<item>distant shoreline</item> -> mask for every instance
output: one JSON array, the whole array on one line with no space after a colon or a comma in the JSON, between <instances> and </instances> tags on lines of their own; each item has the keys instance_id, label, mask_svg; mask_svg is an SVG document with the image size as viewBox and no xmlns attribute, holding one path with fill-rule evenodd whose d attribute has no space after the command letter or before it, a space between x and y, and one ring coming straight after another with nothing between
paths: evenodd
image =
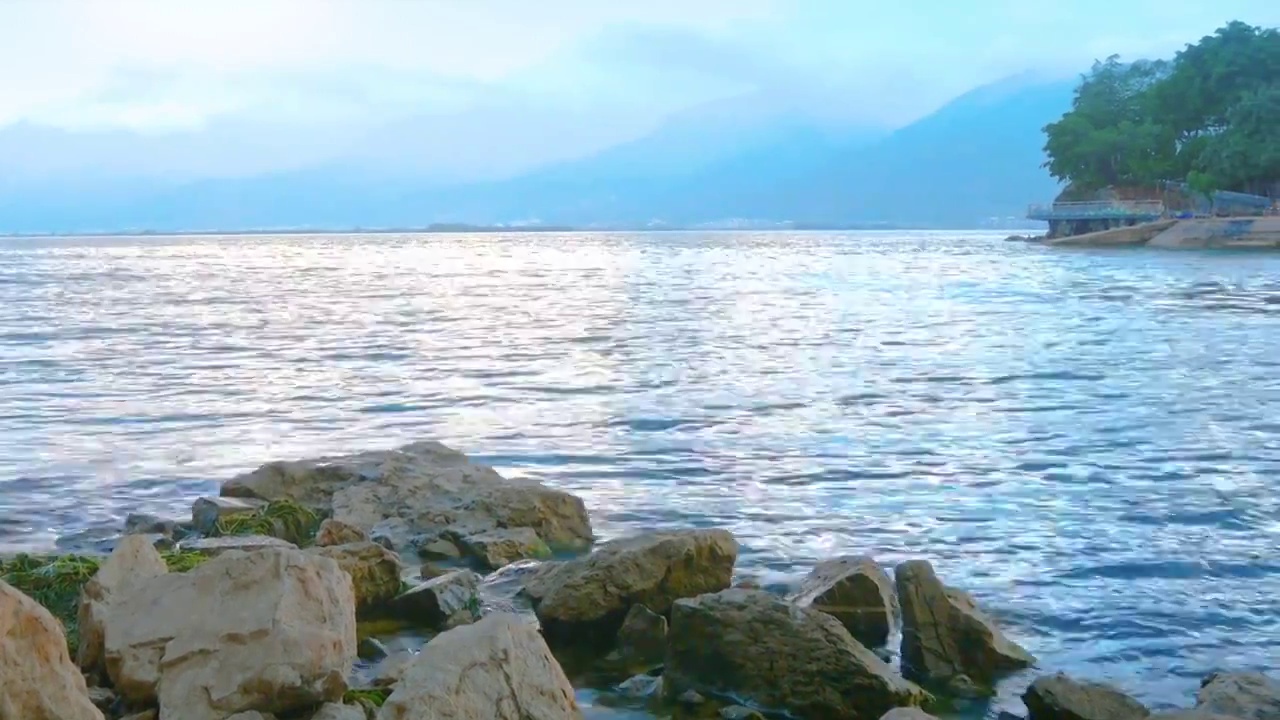
<instances>
[{"instance_id":1,"label":"distant shoreline","mask_svg":"<svg viewBox=\"0 0 1280 720\"><path fill-rule=\"evenodd\" d=\"M911 231L952 230L1000 232L1014 230L1034 230L1028 227L986 227L950 228L882 223L859 223L836 225L794 223L765 226L664 226L654 227L632 226L595 227L551 226L506 227L502 226L436 225L419 228L298 228L278 229L266 228L235 230L126 230L61 232L0 233L0 239L79 238L108 237L199 237L277 235L383 235L416 234L584 233L595 232L755 232L778 231Z\"/></svg>"}]
</instances>

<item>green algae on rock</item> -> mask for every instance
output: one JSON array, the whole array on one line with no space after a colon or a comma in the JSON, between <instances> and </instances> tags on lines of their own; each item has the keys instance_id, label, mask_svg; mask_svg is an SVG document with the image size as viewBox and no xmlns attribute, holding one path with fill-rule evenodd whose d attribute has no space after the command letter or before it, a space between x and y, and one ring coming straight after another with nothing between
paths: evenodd
<instances>
[{"instance_id":1,"label":"green algae on rock","mask_svg":"<svg viewBox=\"0 0 1280 720\"><path fill-rule=\"evenodd\" d=\"M78 608L82 589L97 572L105 557L79 555L45 556L21 554L9 559L0 559L0 578L25 594L49 611L63 625L71 656L75 657L79 646ZM185 572L208 560L207 556L198 553L178 551L160 552L170 572Z\"/></svg>"},{"instance_id":2,"label":"green algae on rock","mask_svg":"<svg viewBox=\"0 0 1280 720\"><path fill-rule=\"evenodd\" d=\"M289 499L271 500L256 510L224 516L214 523L212 536L237 536L260 535L278 538L302 547L312 546L325 518L319 513Z\"/></svg>"}]
</instances>

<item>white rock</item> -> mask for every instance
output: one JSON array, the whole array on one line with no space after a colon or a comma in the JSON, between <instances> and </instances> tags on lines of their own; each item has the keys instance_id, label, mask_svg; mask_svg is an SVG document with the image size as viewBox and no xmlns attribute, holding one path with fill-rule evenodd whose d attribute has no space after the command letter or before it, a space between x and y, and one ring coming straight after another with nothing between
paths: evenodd
<instances>
[{"instance_id":1,"label":"white rock","mask_svg":"<svg viewBox=\"0 0 1280 720\"><path fill-rule=\"evenodd\" d=\"M71 660L62 626L47 610L18 590L0 580L0 718L11 720L104 720L101 711L93 705L83 676Z\"/></svg>"},{"instance_id":2,"label":"white rock","mask_svg":"<svg viewBox=\"0 0 1280 720\"><path fill-rule=\"evenodd\" d=\"M378 720L502 720L519 716L522 720L581 720L583 716L574 698L573 688L537 630L512 615L494 614L478 622L442 633L429 642L406 672L378 714Z\"/></svg>"},{"instance_id":3,"label":"white rock","mask_svg":"<svg viewBox=\"0 0 1280 720\"><path fill-rule=\"evenodd\" d=\"M366 716L362 708L352 705L346 705L334 703L325 703L311 718L311 720L366 720Z\"/></svg>"},{"instance_id":4,"label":"white rock","mask_svg":"<svg viewBox=\"0 0 1280 720\"><path fill-rule=\"evenodd\" d=\"M165 562L153 546L148 535L128 535L120 539L112 553L83 588L78 609L79 644L76 658L78 666L92 674L100 674L103 670L103 619L114 596L123 594L153 578L168 572Z\"/></svg>"},{"instance_id":5,"label":"white rock","mask_svg":"<svg viewBox=\"0 0 1280 720\"><path fill-rule=\"evenodd\" d=\"M356 654L355 599L350 576L331 559L288 549L266 549L249 553L229 552L185 573L157 576L111 604L104 622L106 667L118 693L136 704L158 704L164 720L222 720L233 713L251 710L281 713L340 698Z\"/></svg>"}]
</instances>

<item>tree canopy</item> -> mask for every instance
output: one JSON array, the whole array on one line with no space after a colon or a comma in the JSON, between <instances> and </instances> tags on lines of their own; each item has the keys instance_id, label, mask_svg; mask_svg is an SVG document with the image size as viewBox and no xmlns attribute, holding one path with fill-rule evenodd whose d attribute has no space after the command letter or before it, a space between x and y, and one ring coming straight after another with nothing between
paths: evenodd
<instances>
[{"instance_id":1,"label":"tree canopy","mask_svg":"<svg viewBox=\"0 0 1280 720\"><path fill-rule=\"evenodd\" d=\"M1181 51L1172 60L1123 63L1117 55L1096 63L1077 88L1071 109L1061 119L1045 127L1047 167L1053 176L1081 192L1116 186L1153 186L1163 181L1185 181L1200 190L1230 190L1263 193L1280 181L1280 30L1255 27L1236 20Z\"/></svg>"}]
</instances>

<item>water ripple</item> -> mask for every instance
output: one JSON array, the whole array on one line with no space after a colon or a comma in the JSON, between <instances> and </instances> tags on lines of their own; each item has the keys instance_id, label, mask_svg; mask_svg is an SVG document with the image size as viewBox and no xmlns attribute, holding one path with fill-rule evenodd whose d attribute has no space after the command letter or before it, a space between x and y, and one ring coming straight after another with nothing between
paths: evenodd
<instances>
[{"instance_id":1,"label":"water ripple","mask_svg":"<svg viewBox=\"0 0 1280 720\"><path fill-rule=\"evenodd\" d=\"M428 435L465 449L509 474L534 477L583 495L602 536L675 526L725 526L743 541L741 568L778 587L793 583L817 558L864 551L890 562L926 554L954 583L970 588L1051 668L1120 683L1159 707L1186 704L1199 676L1218 667L1263 667L1280 655L1280 424L1279 257L1244 253L1065 252L1011 243L983 234L665 233L645 235L334 236L0 240L0 547L50 547L59 536L102 537L132 509L183 513L192 497L265 460L395 445Z\"/></svg>"}]
</instances>

